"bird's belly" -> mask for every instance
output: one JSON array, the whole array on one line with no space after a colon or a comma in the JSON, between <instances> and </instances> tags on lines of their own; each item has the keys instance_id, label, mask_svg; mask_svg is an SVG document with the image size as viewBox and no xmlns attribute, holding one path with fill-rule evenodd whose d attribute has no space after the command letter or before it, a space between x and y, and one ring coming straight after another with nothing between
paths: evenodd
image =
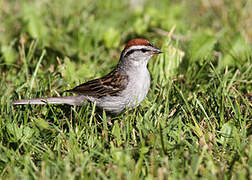
<instances>
[{"instance_id":1,"label":"bird's belly","mask_svg":"<svg viewBox=\"0 0 252 180\"><path fill-rule=\"evenodd\" d=\"M145 98L149 90L150 84L150 79L149 72L147 71L144 73L140 73L141 76L138 76L136 75L131 82L131 84L129 84L128 89L126 89L125 93L128 98L128 106L131 107L135 107L139 105Z\"/></svg>"},{"instance_id":2,"label":"bird's belly","mask_svg":"<svg viewBox=\"0 0 252 180\"><path fill-rule=\"evenodd\" d=\"M126 109L127 108L133 108L138 106L145 98L148 92L149 88L149 82L145 83L141 83L134 87L134 89L125 89L120 96L108 96L103 98L99 101L96 101L97 106L101 107L102 108L107 111L109 111L113 113L119 113Z\"/></svg>"},{"instance_id":3,"label":"bird's belly","mask_svg":"<svg viewBox=\"0 0 252 180\"><path fill-rule=\"evenodd\" d=\"M116 96L107 96L100 99L97 101L96 99L96 105L102 108L107 111L109 111L113 113L119 113L121 112L127 108L133 108L139 105L145 98L148 92L150 85L150 76L148 71L139 74L142 76L135 75L137 76L132 76L126 88L121 93Z\"/></svg>"}]
</instances>

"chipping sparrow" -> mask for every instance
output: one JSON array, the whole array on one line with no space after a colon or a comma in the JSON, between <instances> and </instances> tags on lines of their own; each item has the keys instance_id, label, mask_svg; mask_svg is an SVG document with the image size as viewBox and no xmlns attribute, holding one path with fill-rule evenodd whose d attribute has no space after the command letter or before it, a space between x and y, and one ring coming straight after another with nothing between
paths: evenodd
<instances>
[{"instance_id":1,"label":"chipping sparrow","mask_svg":"<svg viewBox=\"0 0 252 180\"><path fill-rule=\"evenodd\" d=\"M15 105L22 104L60 104L81 105L86 102L95 102L97 106L107 111L114 113L119 113L127 108L133 108L139 105L145 98L148 92L150 85L150 76L147 67L148 62L151 57L155 54L163 53L155 47L147 40L139 38L140 39L133 39L129 41L124 49L121 54L119 62L114 70L108 74L103 77L89 81L78 86L73 89L65 91L68 92L75 93L80 95L74 96L56 97L28 99L19 100L11 103Z\"/></svg>"}]
</instances>

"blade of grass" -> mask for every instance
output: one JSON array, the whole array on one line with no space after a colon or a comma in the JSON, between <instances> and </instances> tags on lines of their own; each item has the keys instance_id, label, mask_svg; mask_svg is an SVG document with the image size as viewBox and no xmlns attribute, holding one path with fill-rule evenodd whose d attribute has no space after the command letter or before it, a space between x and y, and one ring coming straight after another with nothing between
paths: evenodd
<instances>
[{"instance_id":1,"label":"blade of grass","mask_svg":"<svg viewBox=\"0 0 252 180\"><path fill-rule=\"evenodd\" d=\"M30 92L32 88L33 87L34 81L36 77L39 67L46 53L46 52L47 51L43 50L41 55L37 64L34 72L31 79L30 86Z\"/></svg>"}]
</instances>

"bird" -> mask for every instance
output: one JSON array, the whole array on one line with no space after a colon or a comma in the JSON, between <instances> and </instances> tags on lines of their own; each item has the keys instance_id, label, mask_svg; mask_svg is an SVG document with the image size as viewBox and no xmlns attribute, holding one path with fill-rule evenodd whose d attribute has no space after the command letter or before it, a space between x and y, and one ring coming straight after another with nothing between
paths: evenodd
<instances>
[{"instance_id":1,"label":"bird","mask_svg":"<svg viewBox=\"0 0 252 180\"><path fill-rule=\"evenodd\" d=\"M111 72L104 76L96 79L85 82L72 89L65 91L67 92L77 94L73 96L53 97L43 98L23 99L12 102L13 105L32 104L64 104L75 105L79 106L84 104L88 102L92 102L96 104L96 106L109 112L114 114L120 113L128 108L136 108L146 97L150 87L150 74L147 66L150 59L153 55L162 53L164 52L160 50L153 45L147 40L142 38L137 38L129 41L121 53L119 61L115 68Z\"/></svg>"}]
</instances>

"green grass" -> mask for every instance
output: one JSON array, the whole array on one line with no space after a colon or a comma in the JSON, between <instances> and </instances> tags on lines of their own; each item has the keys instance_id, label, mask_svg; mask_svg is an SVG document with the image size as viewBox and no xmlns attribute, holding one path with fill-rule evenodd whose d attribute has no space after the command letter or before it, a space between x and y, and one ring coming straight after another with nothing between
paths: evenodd
<instances>
[{"instance_id":1,"label":"green grass","mask_svg":"<svg viewBox=\"0 0 252 180\"><path fill-rule=\"evenodd\" d=\"M93 0L17 1L2 0L0 4L0 113L0 176L4 179L75 179L79 178L88 179L252 179L252 36L251 31L252 5L251 1L227 1L222 0L210 1L196 0L192 2L182 1L143 1L136 6L133 1ZM96 112L93 104L81 107L62 105L11 106L11 102L16 99L65 95L64 91L90 79L104 75L115 66L120 56L120 52L127 41L135 37L145 37L166 53L151 59L149 65L152 81L149 93L145 101L134 111L129 110L112 119L104 112L100 114Z\"/></svg>"}]
</instances>

